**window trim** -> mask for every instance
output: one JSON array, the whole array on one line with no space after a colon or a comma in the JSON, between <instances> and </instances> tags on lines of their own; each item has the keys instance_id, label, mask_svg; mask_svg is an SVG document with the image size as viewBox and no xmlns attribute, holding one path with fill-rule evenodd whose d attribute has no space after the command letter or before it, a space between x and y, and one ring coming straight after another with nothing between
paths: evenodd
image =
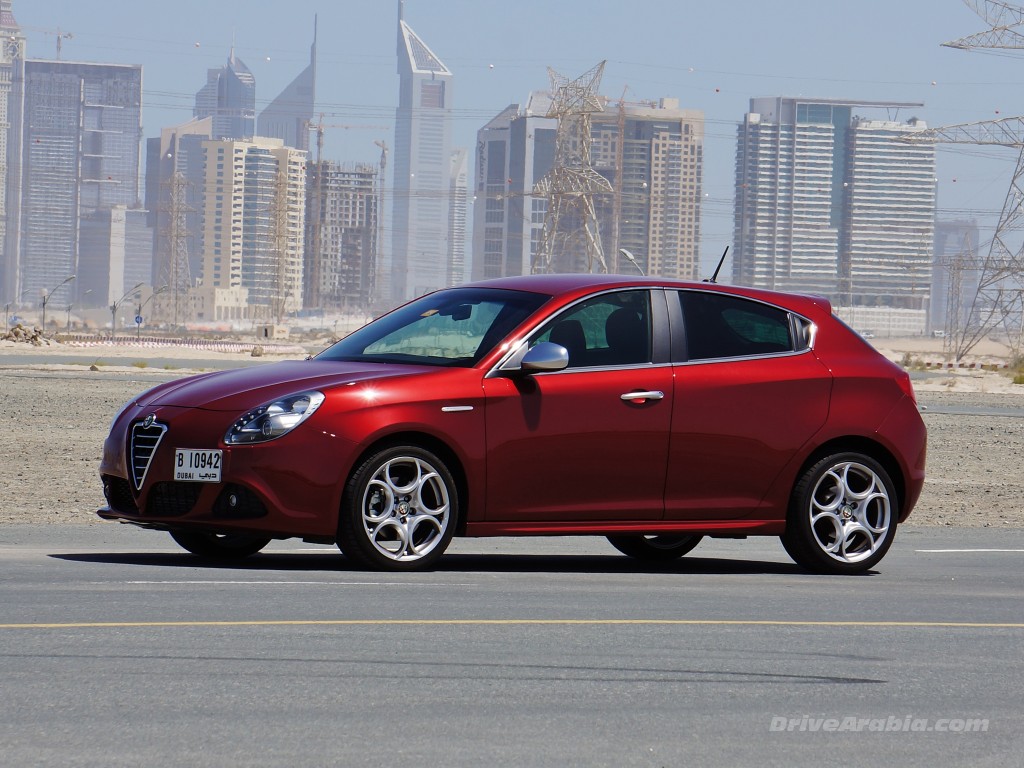
<instances>
[{"instance_id":1,"label":"window trim","mask_svg":"<svg viewBox=\"0 0 1024 768\"><path fill-rule=\"evenodd\" d=\"M659 286L619 286L586 294L541 319L524 332L510 347L509 351L498 360L484 378L505 377L512 373L518 372L518 368L503 370L503 366L509 364L517 354L521 357L525 353L528 340L542 330L558 322L560 317L583 303L609 294L639 291L648 291L650 301L652 345L650 362L599 366L568 368L559 371L535 372L530 376L548 376L612 370L647 369L672 365L670 333L671 321L667 289Z\"/></svg>"},{"instance_id":2,"label":"window trim","mask_svg":"<svg viewBox=\"0 0 1024 768\"><path fill-rule=\"evenodd\" d=\"M674 365L698 365L761 359L788 357L810 353L813 349L817 333L817 325L808 318L787 308L761 299L720 290L703 290L699 288L672 288L672 292L678 295L675 301L667 300L671 331L671 359ZM785 313L788 321L791 344L796 347L800 334L799 324L804 323L809 330L806 346L781 352L768 352L737 356L691 359L688 353L686 341L686 326L682 309L683 294L692 294L701 293L727 297L759 304Z\"/></svg>"}]
</instances>

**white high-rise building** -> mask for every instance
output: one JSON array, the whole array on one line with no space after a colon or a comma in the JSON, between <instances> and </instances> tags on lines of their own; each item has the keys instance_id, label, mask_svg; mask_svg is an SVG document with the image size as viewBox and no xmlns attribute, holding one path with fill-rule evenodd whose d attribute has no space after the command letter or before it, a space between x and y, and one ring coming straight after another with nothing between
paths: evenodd
<instances>
[{"instance_id":1,"label":"white high-rise building","mask_svg":"<svg viewBox=\"0 0 1024 768\"><path fill-rule=\"evenodd\" d=\"M202 145L205 158L201 251L202 255L202 284L197 291L196 318L202 320L241 320L251 318L275 321L302 307L306 172L306 152L284 146L282 139L256 137L251 140L206 140Z\"/></svg>"},{"instance_id":2,"label":"white high-rise building","mask_svg":"<svg viewBox=\"0 0 1024 768\"><path fill-rule=\"evenodd\" d=\"M407 300L448 285L454 268L448 261L453 257L451 225L453 74L404 21L403 3L399 1L398 72L400 79L399 105L396 112L394 159L394 197L390 264L385 265L390 284L390 300Z\"/></svg>"},{"instance_id":3,"label":"white high-rise building","mask_svg":"<svg viewBox=\"0 0 1024 768\"><path fill-rule=\"evenodd\" d=\"M735 284L826 295L838 306L893 307L921 312L921 329L928 300L928 279L934 229L934 149L932 145L904 143L899 137L927 127L916 119L904 122L858 116L854 111L889 112L923 106L915 104L778 97L751 99L749 112L738 128L733 276Z\"/></svg>"}]
</instances>

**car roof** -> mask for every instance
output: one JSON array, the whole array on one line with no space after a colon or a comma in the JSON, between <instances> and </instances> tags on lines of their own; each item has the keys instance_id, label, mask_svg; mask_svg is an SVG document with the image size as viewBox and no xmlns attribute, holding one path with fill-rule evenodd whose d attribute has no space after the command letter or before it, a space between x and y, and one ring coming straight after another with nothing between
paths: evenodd
<instances>
[{"instance_id":1,"label":"car roof","mask_svg":"<svg viewBox=\"0 0 1024 768\"><path fill-rule=\"evenodd\" d=\"M717 283L688 281L656 277L641 277L625 275L580 273L538 274L498 278L466 284L462 287L483 287L525 291L563 297L588 293L594 290L639 287L660 287L721 292L775 304L799 313L832 312L831 303L825 297L779 292Z\"/></svg>"}]
</instances>

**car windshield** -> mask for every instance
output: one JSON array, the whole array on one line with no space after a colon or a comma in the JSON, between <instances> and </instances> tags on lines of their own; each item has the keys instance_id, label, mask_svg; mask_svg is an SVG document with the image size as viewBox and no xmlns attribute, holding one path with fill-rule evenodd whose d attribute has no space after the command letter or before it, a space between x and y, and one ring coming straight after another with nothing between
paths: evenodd
<instances>
[{"instance_id":1,"label":"car windshield","mask_svg":"<svg viewBox=\"0 0 1024 768\"><path fill-rule=\"evenodd\" d=\"M414 301L368 324L317 355L315 359L362 362L382 362L459 367L469 367L477 363L526 318L551 297L543 294L489 288L455 288L434 293Z\"/></svg>"}]
</instances>

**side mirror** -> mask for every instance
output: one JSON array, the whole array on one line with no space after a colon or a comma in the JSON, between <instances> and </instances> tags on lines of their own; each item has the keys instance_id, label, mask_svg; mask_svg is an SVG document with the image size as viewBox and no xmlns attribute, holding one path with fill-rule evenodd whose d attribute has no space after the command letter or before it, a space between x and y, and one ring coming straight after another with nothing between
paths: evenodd
<instances>
[{"instance_id":1,"label":"side mirror","mask_svg":"<svg viewBox=\"0 0 1024 768\"><path fill-rule=\"evenodd\" d=\"M569 356L566 348L550 342L541 342L528 350L520 361L520 369L526 373L559 371L567 368L569 361Z\"/></svg>"}]
</instances>

